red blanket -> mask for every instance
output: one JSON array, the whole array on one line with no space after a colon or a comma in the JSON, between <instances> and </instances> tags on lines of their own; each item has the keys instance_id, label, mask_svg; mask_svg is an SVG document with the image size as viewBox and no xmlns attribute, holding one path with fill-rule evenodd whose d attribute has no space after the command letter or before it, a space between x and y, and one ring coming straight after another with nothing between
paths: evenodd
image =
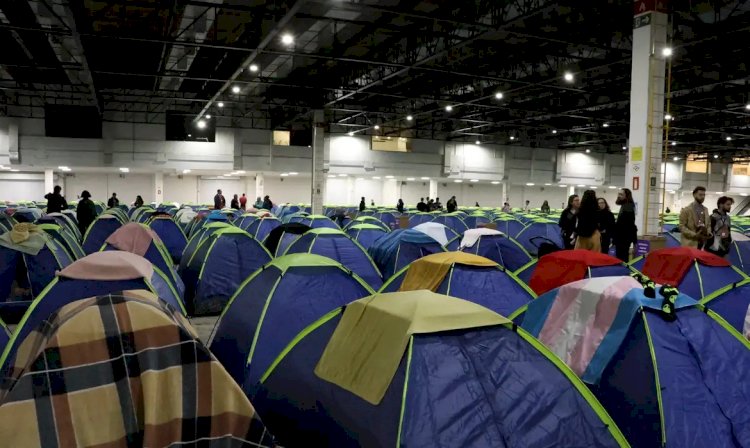
<instances>
[{"instance_id":1,"label":"red blanket","mask_svg":"<svg viewBox=\"0 0 750 448\"><path fill-rule=\"evenodd\" d=\"M585 279L588 267L613 266L622 263L619 259L601 253L584 250L567 250L551 253L540 258L530 281L529 286L539 295L569 283Z\"/></svg>"},{"instance_id":2,"label":"red blanket","mask_svg":"<svg viewBox=\"0 0 750 448\"><path fill-rule=\"evenodd\" d=\"M707 252L693 248L683 247L661 249L648 254L642 272L657 284L677 286L682 280L695 261L708 266L727 267L732 265L727 260Z\"/></svg>"}]
</instances>

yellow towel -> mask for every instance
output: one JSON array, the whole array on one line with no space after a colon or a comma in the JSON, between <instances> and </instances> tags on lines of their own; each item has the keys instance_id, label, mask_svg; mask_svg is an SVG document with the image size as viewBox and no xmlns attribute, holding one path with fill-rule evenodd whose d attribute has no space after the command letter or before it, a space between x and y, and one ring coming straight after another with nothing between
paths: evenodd
<instances>
[{"instance_id":1,"label":"yellow towel","mask_svg":"<svg viewBox=\"0 0 750 448\"><path fill-rule=\"evenodd\" d=\"M36 225L29 223L20 223L15 225L12 229L10 233L10 238L13 243L18 244L28 240L32 233L39 233L40 231Z\"/></svg>"},{"instance_id":2,"label":"yellow towel","mask_svg":"<svg viewBox=\"0 0 750 448\"><path fill-rule=\"evenodd\" d=\"M509 320L486 308L468 301L423 290L374 295L354 302L347 306L315 369L316 375L349 391L374 405L380 403L394 376L412 335L506 324Z\"/></svg>"},{"instance_id":3,"label":"yellow towel","mask_svg":"<svg viewBox=\"0 0 750 448\"><path fill-rule=\"evenodd\" d=\"M478 266L497 266L496 262L483 257L462 252L443 252L430 255L422 258L412 263L409 268L402 284L399 290L404 291L425 290L436 291L450 270L452 264L460 264Z\"/></svg>"}]
</instances>

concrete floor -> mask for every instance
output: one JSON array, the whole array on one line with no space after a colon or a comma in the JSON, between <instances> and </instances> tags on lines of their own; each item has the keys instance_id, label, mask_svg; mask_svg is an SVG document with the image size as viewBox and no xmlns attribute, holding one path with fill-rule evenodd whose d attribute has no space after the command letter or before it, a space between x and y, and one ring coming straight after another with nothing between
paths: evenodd
<instances>
[{"instance_id":1,"label":"concrete floor","mask_svg":"<svg viewBox=\"0 0 750 448\"><path fill-rule=\"evenodd\" d=\"M191 323L197 332L201 340L204 344L208 344L209 337L214 328L216 322L219 316L209 316L205 317L195 317L189 319Z\"/></svg>"}]
</instances>

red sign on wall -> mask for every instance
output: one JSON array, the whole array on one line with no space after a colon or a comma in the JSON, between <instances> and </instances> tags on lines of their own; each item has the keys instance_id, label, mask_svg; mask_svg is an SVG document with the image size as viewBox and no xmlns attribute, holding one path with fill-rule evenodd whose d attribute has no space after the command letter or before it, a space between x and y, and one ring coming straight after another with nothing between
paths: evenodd
<instances>
[{"instance_id":1,"label":"red sign on wall","mask_svg":"<svg viewBox=\"0 0 750 448\"><path fill-rule=\"evenodd\" d=\"M634 0L634 15L644 14L644 13L656 11L657 12L667 12L667 4L666 0Z\"/></svg>"},{"instance_id":2,"label":"red sign on wall","mask_svg":"<svg viewBox=\"0 0 750 448\"><path fill-rule=\"evenodd\" d=\"M632 185L632 190L635 191L639 190L640 184L640 177L636 177L638 176L634 177L633 176Z\"/></svg>"}]
</instances>

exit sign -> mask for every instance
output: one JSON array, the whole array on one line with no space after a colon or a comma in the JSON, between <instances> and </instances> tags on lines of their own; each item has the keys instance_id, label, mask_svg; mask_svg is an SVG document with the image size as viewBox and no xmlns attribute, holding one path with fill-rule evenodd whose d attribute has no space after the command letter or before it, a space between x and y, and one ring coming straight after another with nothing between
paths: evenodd
<instances>
[{"instance_id":1,"label":"exit sign","mask_svg":"<svg viewBox=\"0 0 750 448\"><path fill-rule=\"evenodd\" d=\"M634 0L634 15L638 15L650 12L667 12L667 4L666 0Z\"/></svg>"}]
</instances>

